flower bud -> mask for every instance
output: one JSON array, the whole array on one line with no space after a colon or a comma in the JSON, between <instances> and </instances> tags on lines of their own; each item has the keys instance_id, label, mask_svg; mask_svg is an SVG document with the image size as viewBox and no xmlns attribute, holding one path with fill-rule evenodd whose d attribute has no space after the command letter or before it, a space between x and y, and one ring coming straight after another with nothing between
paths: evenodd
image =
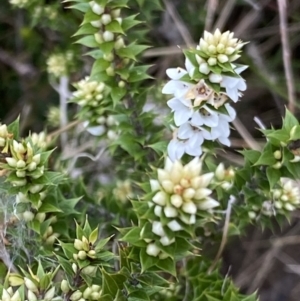
<instances>
[{"instance_id":1,"label":"flower bud","mask_svg":"<svg viewBox=\"0 0 300 301\"><path fill-rule=\"evenodd\" d=\"M282 163L280 162L278 162L276 163L272 166L274 169L280 169L282 167Z\"/></svg>"},{"instance_id":2,"label":"flower bud","mask_svg":"<svg viewBox=\"0 0 300 301\"><path fill-rule=\"evenodd\" d=\"M197 210L197 208L195 204L191 201L189 202L187 202L182 205L182 207L181 207L184 212L190 214L196 214Z\"/></svg>"},{"instance_id":3,"label":"flower bud","mask_svg":"<svg viewBox=\"0 0 300 301\"><path fill-rule=\"evenodd\" d=\"M78 268L76 264L74 262L72 265L72 269L75 274L77 273Z\"/></svg>"},{"instance_id":4,"label":"flower bud","mask_svg":"<svg viewBox=\"0 0 300 301\"><path fill-rule=\"evenodd\" d=\"M94 276L97 270L97 267L95 266L88 266L82 269L82 273L87 275L90 276Z\"/></svg>"},{"instance_id":5,"label":"flower bud","mask_svg":"<svg viewBox=\"0 0 300 301\"><path fill-rule=\"evenodd\" d=\"M125 47L125 43L123 38L122 37L118 37L120 38L116 38L118 39L116 40L114 45L115 49L120 49Z\"/></svg>"},{"instance_id":6,"label":"flower bud","mask_svg":"<svg viewBox=\"0 0 300 301\"><path fill-rule=\"evenodd\" d=\"M170 200L172 205L176 207L177 208L181 207L183 202L182 197L180 195L174 194L176 195L172 195Z\"/></svg>"},{"instance_id":7,"label":"flower bud","mask_svg":"<svg viewBox=\"0 0 300 301\"><path fill-rule=\"evenodd\" d=\"M10 301L21 301L21 297L19 291L20 290L17 290L10 299Z\"/></svg>"},{"instance_id":8,"label":"flower bud","mask_svg":"<svg viewBox=\"0 0 300 301\"><path fill-rule=\"evenodd\" d=\"M168 196L165 192L161 191L160 191L155 194L155 195L152 199L153 202L161 206L165 206L167 201Z\"/></svg>"},{"instance_id":9,"label":"flower bud","mask_svg":"<svg viewBox=\"0 0 300 301\"><path fill-rule=\"evenodd\" d=\"M99 285L93 284L91 287L92 291L95 292L100 292L101 288L101 286Z\"/></svg>"},{"instance_id":10,"label":"flower bud","mask_svg":"<svg viewBox=\"0 0 300 301\"><path fill-rule=\"evenodd\" d=\"M209 75L209 81L212 83L220 83L222 80L222 76L220 74L216 74L212 73Z\"/></svg>"},{"instance_id":11,"label":"flower bud","mask_svg":"<svg viewBox=\"0 0 300 301\"><path fill-rule=\"evenodd\" d=\"M96 21L91 21L90 23L93 27L98 28L99 28L103 25L102 24L100 20L94 20Z\"/></svg>"},{"instance_id":12,"label":"flower bud","mask_svg":"<svg viewBox=\"0 0 300 301\"><path fill-rule=\"evenodd\" d=\"M109 42L114 40L114 35L113 33L109 31L105 31L103 34L103 38L105 42Z\"/></svg>"},{"instance_id":13,"label":"flower bud","mask_svg":"<svg viewBox=\"0 0 300 301\"><path fill-rule=\"evenodd\" d=\"M6 143L6 139L1 137L0 135L0 147L4 147Z\"/></svg>"},{"instance_id":14,"label":"flower bud","mask_svg":"<svg viewBox=\"0 0 300 301\"><path fill-rule=\"evenodd\" d=\"M38 293L39 291L37 287L33 281L26 277L24 277L24 281L25 285L27 288L29 290L35 293Z\"/></svg>"},{"instance_id":15,"label":"flower bud","mask_svg":"<svg viewBox=\"0 0 300 301\"><path fill-rule=\"evenodd\" d=\"M282 158L282 154L280 150L276 150L273 154L275 159L280 160Z\"/></svg>"},{"instance_id":16,"label":"flower bud","mask_svg":"<svg viewBox=\"0 0 300 301\"><path fill-rule=\"evenodd\" d=\"M223 54L219 54L217 57L217 58L220 63L225 63L229 61L227 60L229 60L227 55Z\"/></svg>"},{"instance_id":17,"label":"flower bud","mask_svg":"<svg viewBox=\"0 0 300 301\"><path fill-rule=\"evenodd\" d=\"M17 167L17 160L15 158L7 157L5 159L9 166L13 167Z\"/></svg>"},{"instance_id":18,"label":"flower bud","mask_svg":"<svg viewBox=\"0 0 300 301\"><path fill-rule=\"evenodd\" d=\"M94 1L90 1L89 3L92 10L95 14L99 15L103 14L105 8L101 5L97 3Z\"/></svg>"},{"instance_id":19,"label":"flower bud","mask_svg":"<svg viewBox=\"0 0 300 301\"><path fill-rule=\"evenodd\" d=\"M151 243L149 244L148 245L146 249L146 253L151 256L158 257L156 256L160 253L160 249L155 245L157 244Z\"/></svg>"},{"instance_id":20,"label":"flower bud","mask_svg":"<svg viewBox=\"0 0 300 301\"><path fill-rule=\"evenodd\" d=\"M88 256L92 258L95 258L96 252L95 250L89 250L88 252Z\"/></svg>"},{"instance_id":21,"label":"flower bud","mask_svg":"<svg viewBox=\"0 0 300 301\"><path fill-rule=\"evenodd\" d=\"M90 298L93 300L98 300L100 297L100 293L98 292L92 292Z\"/></svg>"},{"instance_id":22,"label":"flower bud","mask_svg":"<svg viewBox=\"0 0 300 301\"><path fill-rule=\"evenodd\" d=\"M27 166L27 170L30 171L32 171L36 169L37 165L34 161L32 162Z\"/></svg>"},{"instance_id":23,"label":"flower bud","mask_svg":"<svg viewBox=\"0 0 300 301\"><path fill-rule=\"evenodd\" d=\"M11 181L11 183L13 186L17 186L18 187L26 185L27 181L26 179L22 179L18 180L15 180Z\"/></svg>"},{"instance_id":24,"label":"flower bud","mask_svg":"<svg viewBox=\"0 0 300 301\"><path fill-rule=\"evenodd\" d=\"M156 205L154 209L154 214L159 217L161 217L162 209L162 207L158 205Z\"/></svg>"},{"instance_id":25,"label":"flower bud","mask_svg":"<svg viewBox=\"0 0 300 301\"><path fill-rule=\"evenodd\" d=\"M223 181L225 177L225 168L223 163L220 163L217 167L215 171L216 178L220 181Z\"/></svg>"},{"instance_id":26,"label":"flower bud","mask_svg":"<svg viewBox=\"0 0 300 301\"><path fill-rule=\"evenodd\" d=\"M122 9L115 9L111 11L111 14L113 18L116 18L120 16L121 10Z\"/></svg>"},{"instance_id":27,"label":"flower bud","mask_svg":"<svg viewBox=\"0 0 300 301\"><path fill-rule=\"evenodd\" d=\"M26 171L24 170L17 170L16 172L16 176L20 178L24 178L26 175Z\"/></svg>"},{"instance_id":28,"label":"flower bud","mask_svg":"<svg viewBox=\"0 0 300 301\"><path fill-rule=\"evenodd\" d=\"M125 83L125 82L121 80L121 81L118 82L118 87L120 88L124 88L126 84Z\"/></svg>"},{"instance_id":29,"label":"flower bud","mask_svg":"<svg viewBox=\"0 0 300 301\"><path fill-rule=\"evenodd\" d=\"M54 298L55 292L55 287L52 287L52 288L48 290L44 296L44 300L46 301L50 301Z\"/></svg>"},{"instance_id":30,"label":"flower bud","mask_svg":"<svg viewBox=\"0 0 300 301\"><path fill-rule=\"evenodd\" d=\"M29 222L33 220L34 218L34 213L33 213L30 211L25 211L23 214L23 218L25 222Z\"/></svg>"},{"instance_id":31,"label":"flower bud","mask_svg":"<svg viewBox=\"0 0 300 301\"><path fill-rule=\"evenodd\" d=\"M208 65L213 66L217 64L217 59L213 57L210 57L207 61Z\"/></svg>"},{"instance_id":32,"label":"flower bud","mask_svg":"<svg viewBox=\"0 0 300 301\"><path fill-rule=\"evenodd\" d=\"M163 246L167 246L175 242L175 238L170 239L166 236L165 236L161 238L160 241Z\"/></svg>"},{"instance_id":33,"label":"flower bud","mask_svg":"<svg viewBox=\"0 0 300 301\"><path fill-rule=\"evenodd\" d=\"M171 230L175 232L178 231L182 230L182 226L175 220L172 221L167 224L167 225Z\"/></svg>"},{"instance_id":34,"label":"flower bud","mask_svg":"<svg viewBox=\"0 0 300 301\"><path fill-rule=\"evenodd\" d=\"M109 66L106 70L107 75L110 76L114 76L115 74L114 68L111 66Z\"/></svg>"},{"instance_id":35,"label":"flower bud","mask_svg":"<svg viewBox=\"0 0 300 301\"><path fill-rule=\"evenodd\" d=\"M170 206L166 206L164 209L164 213L166 217L170 218L172 217L176 217L178 214L178 212L174 207Z\"/></svg>"},{"instance_id":36,"label":"flower bud","mask_svg":"<svg viewBox=\"0 0 300 301\"><path fill-rule=\"evenodd\" d=\"M77 253L79 254L77 254L79 259L81 260L85 260L87 256L86 252L82 250Z\"/></svg>"},{"instance_id":37,"label":"flower bud","mask_svg":"<svg viewBox=\"0 0 300 301\"><path fill-rule=\"evenodd\" d=\"M41 155L39 154L37 154L33 156L32 161L36 163L37 166L39 164L41 159Z\"/></svg>"},{"instance_id":38,"label":"flower bud","mask_svg":"<svg viewBox=\"0 0 300 301\"><path fill-rule=\"evenodd\" d=\"M42 184L34 184L36 185L31 185L29 189L30 192L34 194L40 192L44 187L44 185Z\"/></svg>"},{"instance_id":39,"label":"flower bud","mask_svg":"<svg viewBox=\"0 0 300 301\"><path fill-rule=\"evenodd\" d=\"M163 236L165 235L165 231L164 231L162 223L157 221L154 221L152 225L152 232L155 234L159 236Z\"/></svg>"},{"instance_id":40,"label":"flower bud","mask_svg":"<svg viewBox=\"0 0 300 301\"><path fill-rule=\"evenodd\" d=\"M255 219L256 217L256 213L254 211L250 211L249 210L248 215L250 219Z\"/></svg>"},{"instance_id":41,"label":"flower bud","mask_svg":"<svg viewBox=\"0 0 300 301\"><path fill-rule=\"evenodd\" d=\"M84 300L85 299L89 299L92 292L92 291L91 287L88 287L84 290L83 295Z\"/></svg>"},{"instance_id":42,"label":"flower bud","mask_svg":"<svg viewBox=\"0 0 300 301\"><path fill-rule=\"evenodd\" d=\"M205 62L204 62L199 65L199 69L200 73L205 74L206 74L206 75L210 73L210 70L207 63Z\"/></svg>"},{"instance_id":43,"label":"flower bud","mask_svg":"<svg viewBox=\"0 0 300 301\"><path fill-rule=\"evenodd\" d=\"M74 301L78 301L82 296L82 292L78 290L76 291L70 296L70 300Z\"/></svg>"},{"instance_id":44,"label":"flower bud","mask_svg":"<svg viewBox=\"0 0 300 301\"><path fill-rule=\"evenodd\" d=\"M84 245L82 241L78 239L75 239L74 242L74 246L77 250L81 251L79 250L83 250L83 247Z\"/></svg>"},{"instance_id":45,"label":"flower bud","mask_svg":"<svg viewBox=\"0 0 300 301\"><path fill-rule=\"evenodd\" d=\"M103 14L101 17L101 21L103 25L107 25L108 24L112 21L111 16L110 14Z\"/></svg>"},{"instance_id":46,"label":"flower bud","mask_svg":"<svg viewBox=\"0 0 300 301\"><path fill-rule=\"evenodd\" d=\"M30 290L28 290L27 293L28 301L37 301L37 298L35 294Z\"/></svg>"},{"instance_id":47,"label":"flower bud","mask_svg":"<svg viewBox=\"0 0 300 301\"><path fill-rule=\"evenodd\" d=\"M18 160L16 166L17 168L21 169L25 167L26 165L26 163L22 160Z\"/></svg>"}]
</instances>

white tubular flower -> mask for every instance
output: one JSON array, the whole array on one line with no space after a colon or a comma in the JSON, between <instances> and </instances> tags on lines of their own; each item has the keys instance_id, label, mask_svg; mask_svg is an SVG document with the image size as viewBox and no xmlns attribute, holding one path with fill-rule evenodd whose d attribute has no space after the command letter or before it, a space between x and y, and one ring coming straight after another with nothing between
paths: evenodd
<instances>
[{"instance_id":1,"label":"white tubular flower","mask_svg":"<svg viewBox=\"0 0 300 301\"><path fill-rule=\"evenodd\" d=\"M226 93L230 99L231 99L235 102L237 102L240 96L242 96L241 92L239 91L245 91L247 87L245 81L242 77L236 77L222 76L221 83L220 81L220 86L226 89ZM234 69L234 70L236 74L239 74L245 70L248 66L241 66Z\"/></svg>"}]
</instances>

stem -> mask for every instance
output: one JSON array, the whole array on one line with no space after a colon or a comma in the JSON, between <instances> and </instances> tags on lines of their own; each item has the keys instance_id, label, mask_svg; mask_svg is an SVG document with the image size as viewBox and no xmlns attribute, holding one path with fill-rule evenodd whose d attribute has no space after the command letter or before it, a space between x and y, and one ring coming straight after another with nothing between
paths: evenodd
<instances>
[{"instance_id":1,"label":"stem","mask_svg":"<svg viewBox=\"0 0 300 301\"><path fill-rule=\"evenodd\" d=\"M231 212L232 206L236 199L232 196L230 196L230 198L228 202L228 205L226 210L226 214L225 221L223 229L223 234L220 246L217 254L212 264L209 268L208 270L208 274L211 274L212 270L213 271L217 264L220 258L226 244L227 240L227 236L229 227Z\"/></svg>"},{"instance_id":2,"label":"stem","mask_svg":"<svg viewBox=\"0 0 300 301\"><path fill-rule=\"evenodd\" d=\"M69 83L69 78L66 76L62 76L60 79L59 86L60 106L60 128L64 128L66 127L68 123L67 108L67 99L68 101L67 95L69 95L68 85ZM62 132L60 137L61 141L61 146L63 149L66 144L68 139L67 132Z\"/></svg>"}]
</instances>

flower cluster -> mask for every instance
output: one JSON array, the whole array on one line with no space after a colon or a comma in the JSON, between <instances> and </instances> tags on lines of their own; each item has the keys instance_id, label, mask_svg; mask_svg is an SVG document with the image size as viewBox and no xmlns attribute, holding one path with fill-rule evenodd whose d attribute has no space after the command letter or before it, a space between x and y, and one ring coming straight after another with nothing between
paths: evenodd
<instances>
[{"instance_id":1,"label":"flower cluster","mask_svg":"<svg viewBox=\"0 0 300 301\"><path fill-rule=\"evenodd\" d=\"M57 78L59 78L68 74L71 67L73 63L74 57L74 55L72 51L68 51L64 53L58 53L50 55L46 62L47 66L47 72L51 75Z\"/></svg>"},{"instance_id":2,"label":"flower cluster","mask_svg":"<svg viewBox=\"0 0 300 301\"><path fill-rule=\"evenodd\" d=\"M2 124L2 126L0 122L0 148L5 148L5 147L7 143L7 138L11 138L11 134L9 134L6 124ZM2 152L5 152L5 150L3 151L2 149Z\"/></svg>"},{"instance_id":3,"label":"flower cluster","mask_svg":"<svg viewBox=\"0 0 300 301\"><path fill-rule=\"evenodd\" d=\"M221 186L224 190L228 190L232 188L233 184L234 177L235 175L235 171L231 167L227 169L225 169L224 163L220 163L217 167L215 171L215 182L216 184Z\"/></svg>"},{"instance_id":4,"label":"flower cluster","mask_svg":"<svg viewBox=\"0 0 300 301\"><path fill-rule=\"evenodd\" d=\"M9 0L9 3L13 6L19 8L23 8L31 4L33 2L30 0Z\"/></svg>"},{"instance_id":5,"label":"flower cluster","mask_svg":"<svg viewBox=\"0 0 300 301\"><path fill-rule=\"evenodd\" d=\"M226 146L230 146L229 136L230 132L229 122L233 121L236 115L235 110L229 105L229 99L236 102L246 88L245 80L238 75L248 67L231 63L239 57L240 49L245 44L237 39L233 38L233 34L228 31L222 34L217 29L213 35L207 32L204 35L196 49L186 51L185 69L181 68L171 68L166 70L167 74L171 80L163 87L162 93L167 94L173 94L174 97L168 101L168 105L174 113L174 122L177 128L174 132L173 138L168 147L168 154L172 160L180 159L184 153L194 156L200 156L202 153L202 145L205 140L217 140Z\"/></svg>"},{"instance_id":6,"label":"flower cluster","mask_svg":"<svg viewBox=\"0 0 300 301\"><path fill-rule=\"evenodd\" d=\"M113 193L116 199L121 201L124 205L128 200L128 199L133 197L133 193L131 185L131 183L128 179L124 181L117 181L116 186L113 190Z\"/></svg>"},{"instance_id":7,"label":"flower cluster","mask_svg":"<svg viewBox=\"0 0 300 301\"><path fill-rule=\"evenodd\" d=\"M287 213L295 210L300 207L300 194L299 183L295 181L288 178L280 178L277 188L273 189L268 195L268 199L264 201L261 207L256 206L252 206L252 211L249 212L249 216L253 219L257 217L259 213L260 213L266 216L276 216L277 214L281 214L285 215Z\"/></svg>"},{"instance_id":8,"label":"flower cluster","mask_svg":"<svg viewBox=\"0 0 300 301\"><path fill-rule=\"evenodd\" d=\"M214 175L213 173L207 173L201 175L202 163L198 157L197 157L184 166L178 161L173 162L167 157L164 169L157 169L158 180L150 180L151 190L155 193L149 205L153 210L155 217L160 219L152 221L152 226L151 231L159 237L158 241L154 241L146 238L146 242L148 242L147 251L148 255L156 256L161 254L160 245L167 246L175 242L175 232L184 230L186 226L195 225L197 212L210 210L220 204L210 196L213 191L207 187L212 180ZM142 232L141 236L145 237Z\"/></svg>"}]
</instances>

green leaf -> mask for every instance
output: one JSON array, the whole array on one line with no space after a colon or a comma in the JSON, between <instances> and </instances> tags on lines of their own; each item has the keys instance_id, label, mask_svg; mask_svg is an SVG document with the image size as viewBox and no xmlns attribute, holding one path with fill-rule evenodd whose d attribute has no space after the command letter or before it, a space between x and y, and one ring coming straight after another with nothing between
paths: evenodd
<instances>
[{"instance_id":1,"label":"green leaf","mask_svg":"<svg viewBox=\"0 0 300 301\"><path fill-rule=\"evenodd\" d=\"M114 296L117 294L118 289L119 289L117 284L111 275L107 273L104 269L101 269L102 275L102 294L108 294Z\"/></svg>"},{"instance_id":2,"label":"green leaf","mask_svg":"<svg viewBox=\"0 0 300 301\"><path fill-rule=\"evenodd\" d=\"M94 244L97 240L98 238L98 229L99 231L98 227L94 229L89 236L89 238L88 238L90 243Z\"/></svg>"},{"instance_id":3,"label":"green leaf","mask_svg":"<svg viewBox=\"0 0 300 301\"><path fill-rule=\"evenodd\" d=\"M113 21L106 25L106 30L110 31L114 33L119 33L124 34L123 28L122 27L118 21L117 20L113 20Z\"/></svg>"},{"instance_id":4,"label":"green leaf","mask_svg":"<svg viewBox=\"0 0 300 301\"><path fill-rule=\"evenodd\" d=\"M116 106L120 101L126 94L126 92L127 92L125 88L114 87L113 89L112 87L111 95L113 102L114 105Z\"/></svg>"},{"instance_id":5,"label":"green leaf","mask_svg":"<svg viewBox=\"0 0 300 301\"><path fill-rule=\"evenodd\" d=\"M133 67L130 71L129 75L128 82L134 82L141 81L147 79L152 78L151 76L147 74L147 70L152 66L150 65L142 65L144 66L139 66Z\"/></svg>"},{"instance_id":6,"label":"green leaf","mask_svg":"<svg viewBox=\"0 0 300 301\"><path fill-rule=\"evenodd\" d=\"M44 201L38 211L41 212L47 213L50 212L63 212L62 210L51 204L45 202Z\"/></svg>"},{"instance_id":7,"label":"green leaf","mask_svg":"<svg viewBox=\"0 0 300 301\"><path fill-rule=\"evenodd\" d=\"M130 230L121 238L123 242L124 241L129 242L129 243L134 244L141 239L140 235L141 229L138 227L134 227Z\"/></svg>"},{"instance_id":8,"label":"green leaf","mask_svg":"<svg viewBox=\"0 0 300 301\"><path fill-rule=\"evenodd\" d=\"M73 35L74 37L80 35L89 35L93 34L97 32L97 28L94 27L89 23L82 25L74 35Z\"/></svg>"},{"instance_id":9,"label":"green leaf","mask_svg":"<svg viewBox=\"0 0 300 301\"><path fill-rule=\"evenodd\" d=\"M138 14L130 16L129 17L123 18L122 23L122 27L124 31L125 32L126 32L131 28L141 23L142 23L142 21L136 20L135 19Z\"/></svg>"},{"instance_id":10,"label":"green leaf","mask_svg":"<svg viewBox=\"0 0 300 301\"><path fill-rule=\"evenodd\" d=\"M87 47L92 48L99 47L99 45L96 41L94 37L94 35L89 35L85 36L76 41L75 43L83 45Z\"/></svg>"},{"instance_id":11,"label":"green leaf","mask_svg":"<svg viewBox=\"0 0 300 301\"><path fill-rule=\"evenodd\" d=\"M176 277L176 262L171 258L169 257L163 260L159 260L155 265L163 271L169 273L175 277Z\"/></svg>"},{"instance_id":12,"label":"green leaf","mask_svg":"<svg viewBox=\"0 0 300 301\"><path fill-rule=\"evenodd\" d=\"M142 248L140 251L140 260L142 269L142 273L149 269L151 267L157 264L158 260L158 258L153 256L148 255L145 248Z\"/></svg>"},{"instance_id":13,"label":"green leaf","mask_svg":"<svg viewBox=\"0 0 300 301\"><path fill-rule=\"evenodd\" d=\"M196 67L197 66L199 65L196 59L195 53L192 52L188 49L184 49L186 50L183 50L184 55L187 57L192 64L192 65Z\"/></svg>"},{"instance_id":14,"label":"green leaf","mask_svg":"<svg viewBox=\"0 0 300 301\"><path fill-rule=\"evenodd\" d=\"M256 163L254 164L255 166L260 165L274 165L277 161L274 156L273 151L273 149L271 143L267 143L263 150L261 155Z\"/></svg>"},{"instance_id":15,"label":"green leaf","mask_svg":"<svg viewBox=\"0 0 300 301\"><path fill-rule=\"evenodd\" d=\"M274 185L278 182L281 176L281 174L280 170L276 169L273 168L269 166L266 171L267 177L270 185L270 189L273 189Z\"/></svg>"},{"instance_id":16,"label":"green leaf","mask_svg":"<svg viewBox=\"0 0 300 301\"><path fill-rule=\"evenodd\" d=\"M18 118L10 124L7 127L8 132L13 134L13 139L18 140L19 138L19 121L20 117L18 115Z\"/></svg>"},{"instance_id":17,"label":"green leaf","mask_svg":"<svg viewBox=\"0 0 300 301\"><path fill-rule=\"evenodd\" d=\"M149 46L145 45L136 45L134 42L126 47L124 47L120 49L116 50L117 55L123 58L129 58L133 60L136 60L136 56L145 50L149 48Z\"/></svg>"},{"instance_id":18,"label":"green leaf","mask_svg":"<svg viewBox=\"0 0 300 301\"><path fill-rule=\"evenodd\" d=\"M299 125L299 123L296 117L287 109L286 108L286 112L283 122L283 127L286 131L290 132L291 129L295 126Z\"/></svg>"},{"instance_id":19,"label":"green leaf","mask_svg":"<svg viewBox=\"0 0 300 301\"><path fill-rule=\"evenodd\" d=\"M90 7L89 3L76 3L78 4L74 4L68 7L70 9L75 9L81 11L81 12L86 13L90 8Z\"/></svg>"},{"instance_id":20,"label":"green leaf","mask_svg":"<svg viewBox=\"0 0 300 301\"><path fill-rule=\"evenodd\" d=\"M247 160L252 164L253 164L258 161L259 157L261 156L261 152L260 151L252 150L243 150L245 151L240 151L241 155L242 153L246 159Z\"/></svg>"},{"instance_id":21,"label":"green leaf","mask_svg":"<svg viewBox=\"0 0 300 301\"><path fill-rule=\"evenodd\" d=\"M145 301L150 300L149 297L146 292L142 290L138 290L133 292L128 295L128 301Z\"/></svg>"},{"instance_id":22,"label":"green leaf","mask_svg":"<svg viewBox=\"0 0 300 301\"><path fill-rule=\"evenodd\" d=\"M111 53L114 47L114 43L116 42L112 41L110 42L105 42L97 46L103 51L104 55L105 53L106 55Z\"/></svg>"},{"instance_id":23,"label":"green leaf","mask_svg":"<svg viewBox=\"0 0 300 301\"><path fill-rule=\"evenodd\" d=\"M109 67L111 63L107 61L102 58L100 58L96 60L93 65L91 72L91 76L95 76L94 75L105 70Z\"/></svg>"}]
</instances>

